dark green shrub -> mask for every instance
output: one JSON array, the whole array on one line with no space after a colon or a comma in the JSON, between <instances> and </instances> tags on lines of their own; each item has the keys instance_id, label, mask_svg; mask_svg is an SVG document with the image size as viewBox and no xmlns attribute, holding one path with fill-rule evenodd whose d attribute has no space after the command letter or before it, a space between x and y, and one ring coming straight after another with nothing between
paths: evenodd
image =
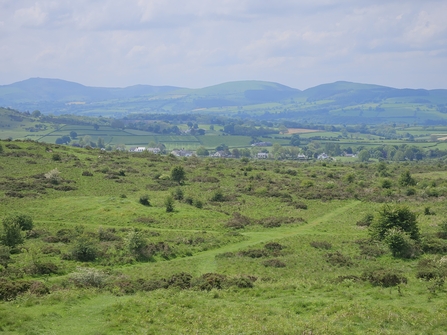
<instances>
[{"instance_id":1,"label":"dark green shrub","mask_svg":"<svg viewBox=\"0 0 447 335\"><path fill-rule=\"evenodd\" d=\"M177 187L172 193L172 195L175 200L179 201L183 200L184 196L184 193L181 187Z\"/></svg>"},{"instance_id":2,"label":"dark green shrub","mask_svg":"<svg viewBox=\"0 0 447 335\"><path fill-rule=\"evenodd\" d=\"M184 202L190 205L193 205L194 201L195 200L191 197L186 197L184 200Z\"/></svg>"},{"instance_id":3,"label":"dark green shrub","mask_svg":"<svg viewBox=\"0 0 447 335\"><path fill-rule=\"evenodd\" d=\"M146 206L150 206L149 197L148 195L142 195L141 197L140 195L139 202L140 204Z\"/></svg>"},{"instance_id":4,"label":"dark green shrub","mask_svg":"<svg viewBox=\"0 0 447 335\"><path fill-rule=\"evenodd\" d=\"M381 181L381 187L384 189L390 189L392 186L392 181L388 179L385 179Z\"/></svg>"},{"instance_id":5,"label":"dark green shrub","mask_svg":"<svg viewBox=\"0 0 447 335\"><path fill-rule=\"evenodd\" d=\"M225 201L225 198L221 190L219 189L215 191L210 200L216 202L221 202Z\"/></svg>"},{"instance_id":6,"label":"dark green shrub","mask_svg":"<svg viewBox=\"0 0 447 335\"><path fill-rule=\"evenodd\" d=\"M401 174L399 179L398 182L400 186L412 186L416 185L416 182L412 177L408 169Z\"/></svg>"},{"instance_id":7,"label":"dark green shrub","mask_svg":"<svg viewBox=\"0 0 447 335\"><path fill-rule=\"evenodd\" d=\"M17 281L13 281L2 278L0 278L0 300L10 300L15 298L20 294L25 292L28 291L32 284L32 282L19 280Z\"/></svg>"},{"instance_id":8,"label":"dark green shrub","mask_svg":"<svg viewBox=\"0 0 447 335\"><path fill-rule=\"evenodd\" d=\"M196 208L201 209L203 208L203 202L200 200L195 200L194 203L193 203Z\"/></svg>"},{"instance_id":9,"label":"dark green shrub","mask_svg":"<svg viewBox=\"0 0 447 335\"><path fill-rule=\"evenodd\" d=\"M88 171L83 171L82 174L82 176L93 176L93 173L92 173Z\"/></svg>"},{"instance_id":10,"label":"dark green shrub","mask_svg":"<svg viewBox=\"0 0 447 335\"><path fill-rule=\"evenodd\" d=\"M16 222L17 222L23 231L28 231L33 229L33 220L31 216L23 214L18 214L16 215L15 215L11 218Z\"/></svg>"},{"instance_id":11,"label":"dark green shrub","mask_svg":"<svg viewBox=\"0 0 447 335\"><path fill-rule=\"evenodd\" d=\"M11 256L10 258L11 253L10 251L10 247L0 245L0 265L4 267L5 268L7 268L8 265L11 261Z\"/></svg>"},{"instance_id":12,"label":"dark green shrub","mask_svg":"<svg viewBox=\"0 0 447 335\"><path fill-rule=\"evenodd\" d=\"M391 269L379 269L375 270L367 271L362 274L362 279L369 282L373 285L387 287L396 286L400 284L407 284L407 278L402 275L399 271Z\"/></svg>"},{"instance_id":13,"label":"dark green shrub","mask_svg":"<svg viewBox=\"0 0 447 335\"><path fill-rule=\"evenodd\" d=\"M227 285L230 286L235 286L239 288L251 288L254 286L253 283L257 278L249 276L237 276L239 277L232 278L227 280Z\"/></svg>"},{"instance_id":14,"label":"dark green shrub","mask_svg":"<svg viewBox=\"0 0 447 335\"><path fill-rule=\"evenodd\" d=\"M174 200L172 196L168 195L165 199L164 204L165 204L166 212L170 213L173 212L174 212Z\"/></svg>"},{"instance_id":15,"label":"dark green shrub","mask_svg":"<svg viewBox=\"0 0 447 335\"><path fill-rule=\"evenodd\" d=\"M379 257L385 254L386 250L384 246L380 243L375 242L370 240L359 240L355 242L359 245L360 251L361 256L366 256L366 258L374 258Z\"/></svg>"},{"instance_id":16,"label":"dark green shrub","mask_svg":"<svg viewBox=\"0 0 447 335\"><path fill-rule=\"evenodd\" d=\"M416 194L416 190L413 188L408 188L405 193L407 196L411 196Z\"/></svg>"},{"instance_id":17,"label":"dark green shrub","mask_svg":"<svg viewBox=\"0 0 447 335\"><path fill-rule=\"evenodd\" d=\"M171 173L171 180L178 182L180 184L182 184L184 182L186 175L186 174L183 167L181 166L176 166L172 168Z\"/></svg>"},{"instance_id":18,"label":"dark green shrub","mask_svg":"<svg viewBox=\"0 0 447 335\"><path fill-rule=\"evenodd\" d=\"M408 206L400 205L390 206L392 205L384 205L378 213L377 220L370 225L370 234L374 239L383 240L389 229L396 228L409 235L411 239L418 240L419 238L419 231L416 214L411 211Z\"/></svg>"},{"instance_id":19,"label":"dark green shrub","mask_svg":"<svg viewBox=\"0 0 447 335\"><path fill-rule=\"evenodd\" d=\"M76 234L73 230L69 229L61 229L56 232L56 236L58 240L57 242L68 243L70 243L72 239L76 236Z\"/></svg>"},{"instance_id":20,"label":"dark green shrub","mask_svg":"<svg viewBox=\"0 0 447 335\"><path fill-rule=\"evenodd\" d=\"M98 236L100 241L119 241L123 239L119 236L118 236L114 233L117 231L113 228L109 228L105 229L101 227L98 230Z\"/></svg>"},{"instance_id":21,"label":"dark green shrub","mask_svg":"<svg viewBox=\"0 0 447 335\"><path fill-rule=\"evenodd\" d=\"M284 247L284 246L276 242L270 242L266 244L265 244L264 248L271 251L281 251Z\"/></svg>"},{"instance_id":22,"label":"dark green shrub","mask_svg":"<svg viewBox=\"0 0 447 335\"><path fill-rule=\"evenodd\" d=\"M422 251L426 253L437 254L443 254L447 253L447 241L443 239L435 238L429 236L425 236L425 237L421 239L421 247Z\"/></svg>"},{"instance_id":23,"label":"dark green shrub","mask_svg":"<svg viewBox=\"0 0 447 335\"><path fill-rule=\"evenodd\" d=\"M97 256L97 247L95 242L94 241L84 237L79 237L75 242L73 247L71 251L71 255L73 259L78 261L85 262L90 262L95 260Z\"/></svg>"},{"instance_id":24,"label":"dark green shrub","mask_svg":"<svg viewBox=\"0 0 447 335\"><path fill-rule=\"evenodd\" d=\"M424 215L435 215L435 212L434 212L429 209L431 208L427 206L427 207L424 208Z\"/></svg>"},{"instance_id":25,"label":"dark green shrub","mask_svg":"<svg viewBox=\"0 0 447 335\"><path fill-rule=\"evenodd\" d=\"M310 245L315 248L319 249L323 249L328 250L332 248L332 244L326 241L314 241L310 242Z\"/></svg>"},{"instance_id":26,"label":"dark green shrub","mask_svg":"<svg viewBox=\"0 0 447 335\"><path fill-rule=\"evenodd\" d=\"M60 161L61 159L61 158L60 154L56 153L55 152L52 156L52 160L55 161Z\"/></svg>"},{"instance_id":27,"label":"dark green shrub","mask_svg":"<svg viewBox=\"0 0 447 335\"><path fill-rule=\"evenodd\" d=\"M191 284L192 277L191 275L187 273L181 272L182 273L172 275L168 282L169 287L176 287L182 289L186 289L190 288Z\"/></svg>"},{"instance_id":28,"label":"dark green shrub","mask_svg":"<svg viewBox=\"0 0 447 335\"><path fill-rule=\"evenodd\" d=\"M57 274L59 271L58 267L56 264L49 262L34 262L28 269L29 273L33 274L34 275L42 275Z\"/></svg>"},{"instance_id":29,"label":"dark green shrub","mask_svg":"<svg viewBox=\"0 0 447 335\"><path fill-rule=\"evenodd\" d=\"M238 252L238 255L244 257L258 258L265 257L269 255L267 251L268 250L256 249L252 249L250 250L242 251Z\"/></svg>"},{"instance_id":30,"label":"dark green shrub","mask_svg":"<svg viewBox=\"0 0 447 335\"><path fill-rule=\"evenodd\" d=\"M237 229L241 229L248 225L250 225L251 221L250 218L247 217L237 212L233 212L233 217L226 223L225 227L230 228Z\"/></svg>"},{"instance_id":31,"label":"dark green shrub","mask_svg":"<svg viewBox=\"0 0 447 335\"><path fill-rule=\"evenodd\" d=\"M117 294L118 295L129 294L133 294L140 290L141 290L141 286L139 282L138 281L134 281L124 276L118 276L120 277L116 278L113 282L108 284L107 286L111 288L113 293Z\"/></svg>"},{"instance_id":32,"label":"dark green shrub","mask_svg":"<svg viewBox=\"0 0 447 335\"><path fill-rule=\"evenodd\" d=\"M42 296L50 293L50 291L48 287L43 283L39 281L34 281L29 288L29 292L32 294L39 296Z\"/></svg>"},{"instance_id":33,"label":"dark green shrub","mask_svg":"<svg viewBox=\"0 0 447 335\"><path fill-rule=\"evenodd\" d=\"M27 239L31 239L38 238L42 236L47 234L48 233L44 230L36 229L31 229L33 230L26 231L25 236Z\"/></svg>"},{"instance_id":34,"label":"dark green shrub","mask_svg":"<svg viewBox=\"0 0 447 335\"><path fill-rule=\"evenodd\" d=\"M42 254L49 255L57 255L61 254L61 250L51 245L46 245L41 248L41 250Z\"/></svg>"},{"instance_id":35,"label":"dark green shrub","mask_svg":"<svg viewBox=\"0 0 447 335\"><path fill-rule=\"evenodd\" d=\"M333 253L329 253L325 255L326 259L327 262L334 266L349 266L353 265L353 264L350 257L344 255L338 251L337 251Z\"/></svg>"},{"instance_id":36,"label":"dark green shrub","mask_svg":"<svg viewBox=\"0 0 447 335\"><path fill-rule=\"evenodd\" d=\"M303 202L298 202L300 201L293 203L294 207L297 209L303 209L305 210L309 207Z\"/></svg>"},{"instance_id":37,"label":"dark green shrub","mask_svg":"<svg viewBox=\"0 0 447 335\"><path fill-rule=\"evenodd\" d=\"M227 284L227 277L224 275L219 274L215 273L206 273L199 277L200 278L195 278L191 283L192 286L201 290L206 290L208 291L212 289L220 289L224 288Z\"/></svg>"},{"instance_id":38,"label":"dark green shrub","mask_svg":"<svg viewBox=\"0 0 447 335\"><path fill-rule=\"evenodd\" d=\"M265 267L270 267L281 268L286 267L286 264L278 259L269 259L271 260L267 260L262 263Z\"/></svg>"},{"instance_id":39,"label":"dark green shrub","mask_svg":"<svg viewBox=\"0 0 447 335\"><path fill-rule=\"evenodd\" d=\"M20 244L22 244L24 240L22 233L22 229L20 225L17 221L14 216L10 216L3 219L3 229L0 236L0 240L3 245L13 248Z\"/></svg>"},{"instance_id":40,"label":"dark green shrub","mask_svg":"<svg viewBox=\"0 0 447 335\"><path fill-rule=\"evenodd\" d=\"M397 228L392 228L387 230L384 241L388 246L394 257L411 258L418 256L418 249L415 244L414 240L411 239L409 235Z\"/></svg>"}]
</instances>

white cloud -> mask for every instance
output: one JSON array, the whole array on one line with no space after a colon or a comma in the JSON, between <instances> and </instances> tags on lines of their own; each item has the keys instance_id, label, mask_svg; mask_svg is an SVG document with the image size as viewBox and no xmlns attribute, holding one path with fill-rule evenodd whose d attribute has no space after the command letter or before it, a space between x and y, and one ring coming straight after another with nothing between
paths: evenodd
<instances>
[{"instance_id":1,"label":"white cloud","mask_svg":"<svg viewBox=\"0 0 447 335\"><path fill-rule=\"evenodd\" d=\"M415 1L319 0L282 0L278 1L256 0L129 0L125 1L107 0L3 0L0 5L0 85L34 76L54 77L81 82L88 85L121 86L143 83L199 87L229 80L252 79L270 80L301 88L336 80L346 80L375 83L403 87L446 87L447 63L447 22L444 18L447 8L447 4L441 0Z\"/></svg>"}]
</instances>

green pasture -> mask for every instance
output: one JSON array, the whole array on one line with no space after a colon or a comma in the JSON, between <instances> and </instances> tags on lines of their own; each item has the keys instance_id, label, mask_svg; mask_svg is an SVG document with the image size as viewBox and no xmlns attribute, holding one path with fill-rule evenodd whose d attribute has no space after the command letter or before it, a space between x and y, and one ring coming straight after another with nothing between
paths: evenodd
<instances>
[{"instance_id":1,"label":"green pasture","mask_svg":"<svg viewBox=\"0 0 447 335\"><path fill-rule=\"evenodd\" d=\"M441 259L447 252L446 240L437 237L443 226L446 209L447 184L445 167L441 164L426 162L387 163L382 165L344 160L333 162L314 162L189 158L120 152L105 152L32 142L0 141L4 152L0 154L0 211L3 219L7 214L20 213L32 215L34 227L18 250L10 255L11 261L0 268L0 297L9 286L4 283L37 282L48 290L27 289L13 298L0 300L0 332L7 334L373 334L443 334L447 326L444 313L446 294L444 283L417 278L424 260ZM376 218L385 205L394 206L398 203L406 205L417 214L417 223L424 242L431 241L432 251L423 250L412 258L404 259L393 256L384 242L369 242L369 228L362 223L367 213ZM406 281L390 286L372 284L363 274L381 271L405 277ZM96 258L86 261L74 258L76 247L84 242L95 243ZM155 251L149 258L137 258L132 242L136 234ZM87 271L94 269L100 285L77 285L75 279ZM222 143L221 139L239 139L237 146L249 137L201 136L200 140L214 137L219 142L207 144L211 147ZM166 212L166 198L180 191L183 197L174 201L174 211ZM173 180L173 166L182 167L186 178L181 184ZM407 187L398 182L407 169L416 183ZM56 168L60 173L60 179L52 180L44 175ZM162 139L170 145L175 145L181 136L167 136ZM190 287L176 281L172 278L191 278ZM150 206L140 204L141 195L148 195ZM216 281L204 282L203 276L212 273ZM54 269L49 273L37 273L36 269ZM389 185L384 187L383 179L389 179Z\"/></svg>"}]
</instances>

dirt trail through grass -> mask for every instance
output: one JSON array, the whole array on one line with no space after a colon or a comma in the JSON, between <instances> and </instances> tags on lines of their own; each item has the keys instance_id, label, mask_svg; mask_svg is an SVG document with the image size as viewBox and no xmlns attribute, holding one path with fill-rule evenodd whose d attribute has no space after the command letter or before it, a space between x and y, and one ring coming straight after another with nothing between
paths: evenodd
<instances>
[{"instance_id":1,"label":"dirt trail through grass","mask_svg":"<svg viewBox=\"0 0 447 335\"><path fill-rule=\"evenodd\" d=\"M242 234L250 239L244 241L222 247L222 248L206 251L194 256L198 262L198 272L201 274L215 271L217 267L217 263L214 257L218 254L226 252L233 252L249 246L289 237L301 234L309 233L311 231L315 233L312 229L319 224L324 223L331 219L332 217L343 214L344 212L360 203L359 201L354 201L333 211L326 213L322 216L304 225L296 227L283 227L272 230L260 232L249 232Z\"/></svg>"}]
</instances>

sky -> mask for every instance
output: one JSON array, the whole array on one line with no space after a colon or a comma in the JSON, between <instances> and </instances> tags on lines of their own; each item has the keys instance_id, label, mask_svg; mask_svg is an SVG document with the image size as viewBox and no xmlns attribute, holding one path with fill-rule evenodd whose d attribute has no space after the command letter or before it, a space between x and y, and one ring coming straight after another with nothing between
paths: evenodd
<instances>
[{"instance_id":1,"label":"sky","mask_svg":"<svg viewBox=\"0 0 447 335\"><path fill-rule=\"evenodd\" d=\"M139 84L164 85L198 88L230 81L247 80L261 80L277 82L294 88L303 89L340 80L389 86L400 88L447 88L447 1L439 0L207 0L0 0L0 86L34 77L63 79L89 86L122 87Z\"/></svg>"}]
</instances>

